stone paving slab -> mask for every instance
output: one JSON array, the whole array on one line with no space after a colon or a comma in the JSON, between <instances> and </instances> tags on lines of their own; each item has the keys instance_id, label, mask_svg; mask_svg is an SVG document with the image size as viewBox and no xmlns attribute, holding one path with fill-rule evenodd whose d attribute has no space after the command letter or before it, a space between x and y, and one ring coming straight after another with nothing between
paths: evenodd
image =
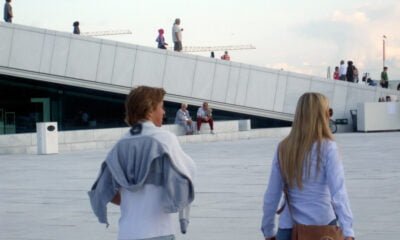
<instances>
[{"instance_id":1,"label":"stone paving slab","mask_svg":"<svg viewBox=\"0 0 400 240\"><path fill-rule=\"evenodd\" d=\"M62 240L77 239L94 239L99 240L116 239L119 213L119 208L109 204L110 227L106 229L104 225L98 223L91 211L86 193L94 181L107 150L98 150L50 155L18 155L0 156L0 239L37 240L58 239ZM196 181L196 199L193 205L190 228L187 235L178 235L177 240L230 239L262 239L260 227L262 197L266 186L273 154L280 138L265 138L260 139L194 144L184 144L183 148L198 164L198 173ZM400 132L390 133L357 133L336 135L341 154L344 164L348 190L355 219L355 229L358 239L368 240L383 239L397 239L400 234L400 229L397 225L400 221L400 189L398 185L400 177Z\"/></svg>"}]
</instances>

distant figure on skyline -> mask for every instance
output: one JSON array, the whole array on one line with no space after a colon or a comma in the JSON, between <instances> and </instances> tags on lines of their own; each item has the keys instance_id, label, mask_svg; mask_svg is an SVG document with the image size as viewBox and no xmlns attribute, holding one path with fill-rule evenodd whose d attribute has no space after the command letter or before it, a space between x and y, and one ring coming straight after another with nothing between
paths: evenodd
<instances>
[{"instance_id":1,"label":"distant figure on skyline","mask_svg":"<svg viewBox=\"0 0 400 240\"><path fill-rule=\"evenodd\" d=\"M339 71L340 75L340 80L346 81L344 80L346 80L346 76L347 68L346 68L344 60L341 60L340 63Z\"/></svg>"},{"instance_id":2,"label":"distant figure on skyline","mask_svg":"<svg viewBox=\"0 0 400 240\"><path fill-rule=\"evenodd\" d=\"M80 34L80 30L79 25L80 25L79 21L75 21L73 24L73 34L78 34L79 35Z\"/></svg>"},{"instance_id":3,"label":"distant figure on skyline","mask_svg":"<svg viewBox=\"0 0 400 240\"><path fill-rule=\"evenodd\" d=\"M359 82L359 84L362 84L367 85L368 84L367 81L369 73L368 75L368 73L364 73L362 78Z\"/></svg>"},{"instance_id":4,"label":"distant figure on skyline","mask_svg":"<svg viewBox=\"0 0 400 240\"><path fill-rule=\"evenodd\" d=\"M383 70L381 74L381 79L380 84L382 88L388 88L388 75L387 73L388 67L385 66L383 69Z\"/></svg>"},{"instance_id":5,"label":"distant figure on skyline","mask_svg":"<svg viewBox=\"0 0 400 240\"><path fill-rule=\"evenodd\" d=\"M211 51L211 55L210 56L211 58L215 58L215 54L214 51Z\"/></svg>"},{"instance_id":6,"label":"distant figure on skyline","mask_svg":"<svg viewBox=\"0 0 400 240\"><path fill-rule=\"evenodd\" d=\"M167 49L166 46L169 45L165 42L164 33L164 29L159 29L158 32L159 34L156 40L157 43L158 41L158 48L161 49Z\"/></svg>"},{"instance_id":7,"label":"distant figure on skyline","mask_svg":"<svg viewBox=\"0 0 400 240\"><path fill-rule=\"evenodd\" d=\"M359 80L359 73L358 69L354 64L353 67L353 74L354 82L357 82L358 84Z\"/></svg>"},{"instance_id":8,"label":"distant figure on skyline","mask_svg":"<svg viewBox=\"0 0 400 240\"><path fill-rule=\"evenodd\" d=\"M180 24L181 22L179 18L176 18L172 28L172 37L174 44L174 51L182 52L182 34L183 28L180 27Z\"/></svg>"},{"instance_id":9,"label":"distant figure on skyline","mask_svg":"<svg viewBox=\"0 0 400 240\"><path fill-rule=\"evenodd\" d=\"M352 61L348 61L347 64L348 64L347 67L346 80L349 82L354 82L354 74L353 63Z\"/></svg>"},{"instance_id":10,"label":"distant figure on skyline","mask_svg":"<svg viewBox=\"0 0 400 240\"><path fill-rule=\"evenodd\" d=\"M336 65L335 70L333 74L333 79L336 80L340 80L340 76L339 67L337 66Z\"/></svg>"},{"instance_id":11,"label":"distant figure on skyline","mask_svg":"<svg viewBox=\"0 0 400 240\"><path fill-rule=\"evenodd\" d=\"M222 61L223 60L230 61L230 57L228 53L228 51L225 51L224 55L221 56Z\"/></svg>"},{"instance_id":12,"label":"distant figure on skyline","mask_svg":"<svg viewBox=\"0 0 400 240\"><path fill-rule=\"evenodd\" d=\"M5 4L4 5L4 17L3 17L5 22L12 23L13 13L12 11L11 0L6 0Z\"/></svg>"}]
</instances>

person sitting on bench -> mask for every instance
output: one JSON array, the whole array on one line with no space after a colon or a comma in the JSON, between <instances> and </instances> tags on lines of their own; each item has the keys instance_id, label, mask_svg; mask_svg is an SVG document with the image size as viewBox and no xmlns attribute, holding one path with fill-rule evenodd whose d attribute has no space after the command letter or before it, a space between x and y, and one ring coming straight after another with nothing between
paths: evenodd
<instances>
[{"instance_id":1,"label":"person sitting on bench","mask_svg":"<svg viewBox=\"0 0 400 240\"><path fill-rule=\"evenodd\" d=\"M188 105L186 103L182 103L181 106L181 108L177 111L175 120L175 124L181 125L181 126L185 128L185 131L186 135L190 135L193 134L193 123L189 112L187 109Z\"/></svg>"},{"instance_id":2,"label":"person sitting on bench","mask_svg":"<svg viewBox=\"0 0 400 240\"><path fill-rule=\"evenodd\" d=\"M204 122L210 123L209 124L211 130L211 134L214 134L213 121L212 115L212 111L209 107L207 102L204 102L202 106L202 107L199 108L197 112L197 130L199 133L201 125Z\"/></svg>"}]
</instances>

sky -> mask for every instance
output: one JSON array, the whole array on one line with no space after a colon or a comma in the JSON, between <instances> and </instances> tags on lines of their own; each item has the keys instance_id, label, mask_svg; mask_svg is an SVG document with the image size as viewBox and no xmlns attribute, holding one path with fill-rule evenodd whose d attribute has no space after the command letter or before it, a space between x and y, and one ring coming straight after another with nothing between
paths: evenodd
<instances>
[{"instance_id":1,"label":"sky","mask_svg":"<svg viewBox=\"0 0 400 240\"><path fill-rule=\"evenodd\" d=\"M400 9L400 1L396 0L281 0L277 1L261 0L164 0L43 0L39 1L27 0L12 0L14 15L14 23L55 30L72 32L72 21L80 21L81 32L94 31L128 29L132 31L133 35L126 35L107 37L109 39L147 46L156 47L157 29L165 28L166 42L172 46L171 28L175 18L180 18L183 30L183 46L220 46L250 44L256 46L255 50L230 51L231 61L325 77L329 66L333 72L334 67L339 65L340 60L352 60L359 70L360 74L368 72L373 79L380 79L383 63L383 34L387 37L385 41L386 51L386 63L390 80L400 80L400 33L399 29ZM209 56L208 52L195 54ZM216 52L217 58L224 53Z\"/></svg>"}]
</instances>

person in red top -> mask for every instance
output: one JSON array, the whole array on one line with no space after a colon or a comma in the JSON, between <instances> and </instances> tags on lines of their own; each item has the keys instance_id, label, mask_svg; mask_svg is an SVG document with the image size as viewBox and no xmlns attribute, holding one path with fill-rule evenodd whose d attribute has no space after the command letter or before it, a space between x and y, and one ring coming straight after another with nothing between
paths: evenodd
<instances>
[{"instance_id":1,"label":"person in red top","mask_svg":"<svg viewBox=\"0 0 400 240\"><path fill-rule=\"evenodd\" d=\"M224 55L221 56L221 59L224 60L230 61L230 56L228 55L228 51L225 51Z\"/></svg>"},{"instance_id":2,"label":"person in red top","mask_svg":"<svg viewBox=\"0 0 400 240\"><path fill-rule=\"evenodd\" d=\"M339 67L337 66L336 65L335 70L333 74L333 79L336 80L340 80L340 76Z\"/></svg>"},{"instance_id":3,"label":"person in red top","mask_svg":"<svg viewBox=\"0 0 400 240\"><path fill-rule=\"evenodd\" d=\"M157 48L158 47L160 49L167 49L167 47L165 46L169 45L165 42L164 33L164 28L163 30L162 28L158 30L159 34L157 38L156 37L156 41L158 44Z\"/></svg>"}]
</instances>

